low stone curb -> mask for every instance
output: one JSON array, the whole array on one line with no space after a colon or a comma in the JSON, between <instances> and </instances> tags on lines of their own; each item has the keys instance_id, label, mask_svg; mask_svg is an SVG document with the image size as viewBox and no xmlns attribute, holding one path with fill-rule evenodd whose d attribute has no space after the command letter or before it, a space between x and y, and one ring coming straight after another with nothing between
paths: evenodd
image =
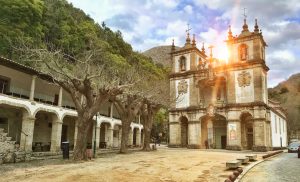
<instances>
[{"instance_id":1,"label":"low stone curb","mask_svg":"<svg viewBox=\"0 0 300 182\"><path fill-rule=\"evenodd\" d=\"M235 182L239 182L246 174L247 172L255 166L263 162L267 159L271 159L270 158L278 156L278 155L283 153L283 151L279 152L275 152L271 154L273 155L266 154L270 156L264 158L261 160L254 163L250 163L252 164L243 168L243 172L236 178Z\"/></svg>"}]
</instances>

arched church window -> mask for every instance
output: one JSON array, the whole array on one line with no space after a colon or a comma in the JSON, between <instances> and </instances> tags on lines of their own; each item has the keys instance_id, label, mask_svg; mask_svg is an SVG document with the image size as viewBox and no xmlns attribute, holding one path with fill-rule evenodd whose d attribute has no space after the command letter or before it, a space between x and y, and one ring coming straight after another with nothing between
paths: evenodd
<instances>
[{"instance_id":1,"label":"arched church window","mask_svg":"<svg viewBox=\"0 0 300 182\"><path fill-rule=\"evenodd\" d=\"M183 56L181 56L179 60L180 71L186 71L186 58Z\"/></svg>"},{"instance_id":2,"label":"arched church window","mask_svg":"<svg viewBox=\"0 0 300 182\"><path fill-rule=\"evenodd\" d=\"M247 45L243 44L239 47L239 50L240 60L247 60L248 56L248 49Z\"/></svg>"}]
</instances>

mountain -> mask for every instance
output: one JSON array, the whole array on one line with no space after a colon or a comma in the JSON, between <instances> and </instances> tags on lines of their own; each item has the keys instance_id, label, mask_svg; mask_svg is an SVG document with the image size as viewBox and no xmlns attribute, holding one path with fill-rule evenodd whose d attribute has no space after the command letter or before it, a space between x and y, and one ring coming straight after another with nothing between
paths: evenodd
<instances>
[{"instance_id":1,"label":"mountain","mask_svg":"<svg viewBox=\"0 0 300 182\"><path fill-rule=\"evenodd\" d=\"M146 56L151 57L154 62L158 64L162 64L165 67L170 67L171 65L171 54L170 56L171 49L171 45L169 46L160 46L154 47L142 53ZM179 47L175 47L175 49L179 49Z\"/></svg>"},{"instance_id":2,"label":"mountain","mask_svg":"<svg viewBox=\"0 0 300 182\"><path fill-rule=\"evenodd\" d=\"M273 88L269 88L269 98L281 102L282 107L287 110L288 115L289 127L292 130L300 129L300 73L290 76L286 81L280 82L277 86Z\"/></svg>"}]
</instances>

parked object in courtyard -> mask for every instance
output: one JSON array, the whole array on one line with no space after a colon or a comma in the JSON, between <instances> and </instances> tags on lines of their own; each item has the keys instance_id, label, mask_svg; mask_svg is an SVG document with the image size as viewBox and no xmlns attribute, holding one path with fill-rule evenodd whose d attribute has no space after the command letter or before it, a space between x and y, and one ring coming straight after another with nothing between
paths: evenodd
<instances>
[{"instance_id":1,"label":"parked object in courtyard","mask_svg":"<svg viewBox=\"0 0 300 182\"><path fill-rule=\"evenodd\" d=\"M63 142L62 143L62 147L63 155L63 159L69 159L69 142L67 141Z\"/></svg>"},{"instance_id":2,"label":"parked object in courtyard","mask_svg":"<svg viewBox=\"0 0 300 182\"><path fill-rule=\"evenodd\" d=\"M300 145L300 142L292 142L294 143L290 143L288 147L288 152L290 153L297 152Z\"/></svg>"},{"instance_id":3,"label":"parked object in courtyard","mask_svg":"<svg viewBox=\"0 0 300 182\"><path fill-rule=\"evenodd\" d=\"M241 164L241 161L237 160L233 160L235 161L230 161L226 162L226 167L230 169L234 169L238 168Z\"/></svg>"},{"instance_id":4,"label":"parked object in courtyard","mask_svg":"<svg viewBox=\"0 0 300 182\"><path fill-rule=\"evenodd\" d=\"M255 154L250 154L245 156L248 157L250 161L255 161L257 159L257 155Z\"/></svg>"}]
</instances>

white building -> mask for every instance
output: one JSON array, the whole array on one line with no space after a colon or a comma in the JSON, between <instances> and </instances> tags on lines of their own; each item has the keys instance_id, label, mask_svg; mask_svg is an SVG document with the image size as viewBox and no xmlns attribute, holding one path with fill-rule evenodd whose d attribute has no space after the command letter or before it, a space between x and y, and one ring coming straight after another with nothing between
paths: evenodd
<instances>
[{"instance_id":1,"label":"white building","mask_svg":"<svg viewBox=\"0 0 300 182\"><path fill-rule=\"evenodd\" d=\"M77 136L77 127L75 122L77 114L74 105L70 96L67 92L57 85L51 82L47 76L37 76L38 72L31 68L10 60L0 57L0 135L5 140L0 141L0 153L4 151L7 143L15 143L10 141L14 141L20 144L20 148L28 152L44 152L48 151L56 153L61 150L61 142L65 141L69 141L71 149L74 147ZM113 106L113 104L108 102L99 112L100 113L95 122L89 133L89 143L93 144L96 140L96 149L103 148L111 148L120 146L121 132L121 121L117 112ZM141 146L142 137L142 127L138 117L131 125L131 130L129 138L129 145ZM95 136L95 126L96 128L96 139Z\"/></svg>"}]
</instances>

